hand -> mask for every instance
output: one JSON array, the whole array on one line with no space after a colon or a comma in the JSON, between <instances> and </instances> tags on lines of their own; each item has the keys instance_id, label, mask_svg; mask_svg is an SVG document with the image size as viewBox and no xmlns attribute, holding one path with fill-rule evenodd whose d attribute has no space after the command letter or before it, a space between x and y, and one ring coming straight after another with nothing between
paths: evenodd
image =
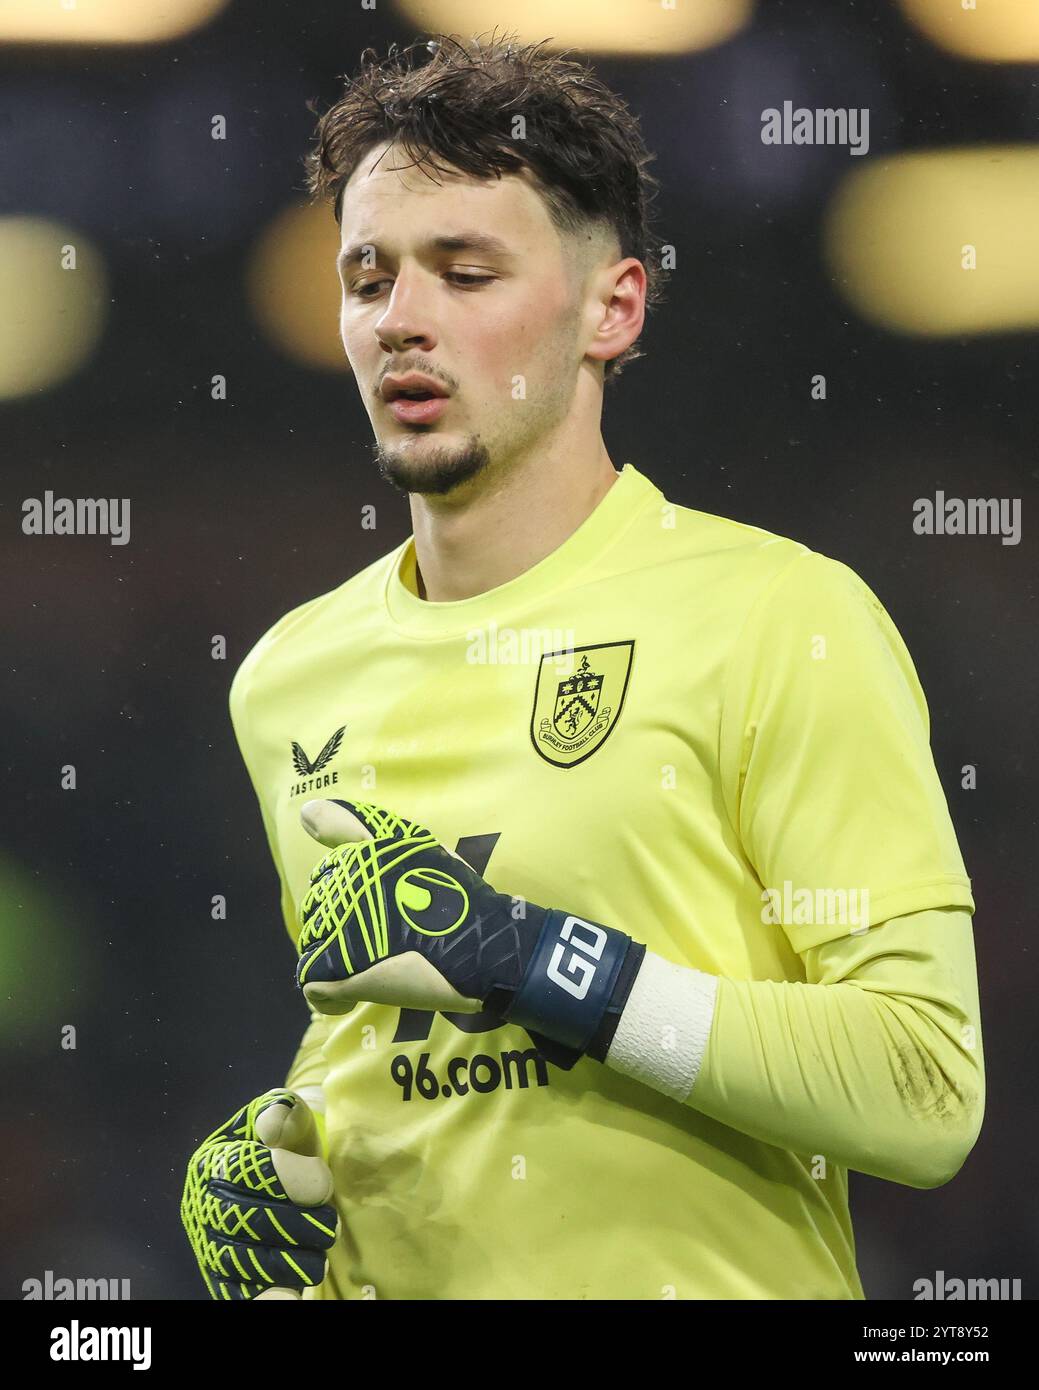
<instances>
[{"instance_id":1,"label":"hand","mask_svg":"<svg viewBox=\"0 0 1039 1390\"><path fill-rule=\"evenodd\" d=\"M621 982L624 1000L613 998L630 947L637 952L636 969L644 949L624 934L569 914L501 894L424 827L372 804L325 800L306 803L300 815L309 834L332 850L315 867L300 909L297 981L309 1003L323 1013L342 1014L362 1000L421 1010L472 1013L486 1010L525 1028L548 1059L568 1068L585 1052L609 1011L620 1012L634 975L630 965Z\"/></svg>"},{"instance_id":2,"label":"hand","mask_svg":"<svg viewBox=\"0 0 1039 1390\"><path fill-rule=\"evenodd\" d=\"M292 1092L276 1088L250 1102L201 1144L189 1162L181 1205L181 1218L209 1292L214 1299L300 1298L300 1288L319 1284L324 1276L328 1250L335 1242L337 1224L331 1172L324 1161L314 1116L303 1099Z\"/></svg>"}]
</instances>

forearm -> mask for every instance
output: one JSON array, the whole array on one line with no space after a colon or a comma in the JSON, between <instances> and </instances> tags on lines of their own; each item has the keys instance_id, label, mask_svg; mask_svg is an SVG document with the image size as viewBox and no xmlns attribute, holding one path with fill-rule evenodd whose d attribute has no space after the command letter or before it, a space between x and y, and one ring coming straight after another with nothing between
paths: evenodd
<instances>
[{"instance_id":1,"label":"forearm","mask_svg":"<svg viewBox=\"0 0 1039 1390\"><path fill-rule=\"evenodd\" d=\"M983 1111L984 1081L970 922L966 914L933 912L885 923L856 941L818 949L809 965L819 980L809 983L721 979L678 967L648 953L607 1054L606 1064L754 1138L800 1153L824 1156L829 1162L916 1187L934 1187L954 1176L976 1139ZM839 949L852 975L834 981L833 961Z\"/></svg>"}]
</instances>

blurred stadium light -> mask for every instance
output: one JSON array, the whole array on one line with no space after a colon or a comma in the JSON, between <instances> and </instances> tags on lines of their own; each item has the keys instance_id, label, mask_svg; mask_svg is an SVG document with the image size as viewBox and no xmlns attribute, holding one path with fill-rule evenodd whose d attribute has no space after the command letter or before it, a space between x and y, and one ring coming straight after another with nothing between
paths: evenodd
<instances>
[{"instance_id":1,"label":"blurred stadium light","mask_svg":"<svg viewBox=\"0 0 1039 1390\"><path fill-rule=\"evenodd\" d=\"M0 853L0 940L4 942L0 957L0 985L6 1004L0 1012L0 1038L7 1047L27 1049L30 1053L60 1046L60 1026L79 1017L94 998L97 953L84 947L95 925L88 909L78 904L65 888L41 878L38 870L8 853ZM46 986L41 988L39 969L40 961L49 961L54 966L46 972Z\"/></svg>"},{"instance_id":2,"label":"blurred stadium light","mask_svg":"<svg viewBox=\"0 0 1039 1390\"><path fill-rule=\"evenodd\" d=\"M982 61L1032 62L1039 60L1039 4L1034 0L975 0L966 7L958 0L901 0L902 10L931 41L957 55Z\"/></svg>"},{"instance_id":3,"label":"blurred stadium light","mask_svg":"<svg viewBox=\"0 0 1039 1390\"><path fill-rule=\"evenodd\" d=\"M965 149L911 153L873 162L849 175L837 192L826 217L824 235L825 257L843 292L865 319L899 332L929 337L1039 328L1039 150L1025 146L982 146Z\"/></svg>"},{"instance_id":4,"label":"blurred stadium light","mask_svg":"<svg viewBox=\"0 0 1039 1390\"><path fill-rule=\"evenodd\" d=\"M0 302L5 307L0 319L0 399L9 399L35 393L70 376L91 353L101 333L107 312L107 274L100 254L80 231L47 219L24 216L0 217Z\"/></svg>"},{"instance_id":5,"label":"blurred stadium light","mask_svg":"<svg viewBox=\"0 0 1039 1390\"><path fill-rule=\"evenodd\" d=\"M676 54L702 49L724 42L748 23L754 7L753 0L639 0L504 0L489 6L486 0L399 0L399 9L408 20L430 33L489 34L492 23L501 31L515 32L522 43L547 39L553 49L574 46L590 54L628 53L641 55Z\"/></svg>"},{"instance_id":6,"label":"blurred stadium light","mask_svg":"<svg viewBox=\"0 0 1039 1390\"><path fill-rule=\"evenodd\" d=\"M0 41L43 43L135 43L163 41L178 37L209 21L226 6L229 0L165 0L161 3L148 3L144 0L3 0L0 4Z\"/></svg>"},{"instance_id":7,"label":"blurred stadium light","mask_svg":"<svg viewBox=\"0 0 1039 1390\"><path fill-rule=\"evenodd\" d=\"M267 226L252 252L247 269L247 292L253 311L268 337L284 352L310 367L342 371L348 368L338 330L339 281L334 267L338 246L338 230L330 209L326 204L303 204L288 206Z\"/></svg>"}]
</instances>

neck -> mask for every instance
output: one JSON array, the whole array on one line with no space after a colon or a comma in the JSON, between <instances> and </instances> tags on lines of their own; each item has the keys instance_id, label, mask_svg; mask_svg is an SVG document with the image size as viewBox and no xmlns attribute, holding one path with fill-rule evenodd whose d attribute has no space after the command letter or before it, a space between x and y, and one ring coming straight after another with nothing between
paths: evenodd
<instances>
[{"instance_id":1,"label":"neck","mask_svg":"<svg viewBox=\"0 0 1039 1390\"><path fill-rule=\"evenodd\" d=\"M419 597L436 603L468 599L510 581L539 563L567 540L598 505L618 476L600 434L596 446L585 460L564 460L549 451L515 465L499 476L492 469L455 491L463 496L440 497L412 494L411 504Z\"/></svg>"}]
</instances>

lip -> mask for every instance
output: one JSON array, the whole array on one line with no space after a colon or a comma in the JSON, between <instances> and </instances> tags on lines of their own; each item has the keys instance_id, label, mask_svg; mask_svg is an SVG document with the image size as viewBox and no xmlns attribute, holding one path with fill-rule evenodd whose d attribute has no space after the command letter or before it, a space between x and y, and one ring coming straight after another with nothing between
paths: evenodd
<instances>
[{"instance_id":1,"label":"lip","mask_svg":"<svg viewBox=\"0 0 1039 1390\"><path fill-rule=\"evenodd\" d=\"M448 404L448 397L436 396L426 400L414 400L400 395L389 403L389 409L396 419L405 424L430 424L441 416Z\"/></svg>"},{"instance_id":2,"label":"lip","mask_svg":"<svg viewBox=\"0 0 1039 1390\"><path fill-rule=\"evenodd\" d=\"M387 375L381 382L379 390L385 400L390 401L402 392L421 391L431 395L443 397L450 393L435 379L421 372L411 371L399 376Z\"/></svg>"}]
</instances>

